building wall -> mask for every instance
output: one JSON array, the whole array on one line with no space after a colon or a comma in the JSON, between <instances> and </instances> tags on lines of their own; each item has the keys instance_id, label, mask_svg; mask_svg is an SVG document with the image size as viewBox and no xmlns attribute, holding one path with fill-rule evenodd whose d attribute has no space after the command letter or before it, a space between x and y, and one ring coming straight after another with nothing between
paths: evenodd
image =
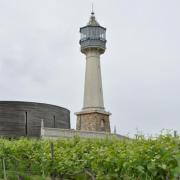
<instances>
[{"instance_id":1,"label":"building wall","mask_svg":"<svg viewBox=\"0 0 180 180\"><path fill-rule=\"evenodd\" d=\"M127 139L129 138L118 134L112 134L108 132L89 131L76 130L70 129L64 129L52 128L48 128L44 127L46 128L42 128L41 135L42 138L46 139L50 139L65 138L72 138L76 136L78 136L82 138L99 138L97 139L106 138L113 138L115 137L121 139Z\"/></svg>"},{"instance_id":2,"label":"building wall","mask_svg":"<svg viewBox=\"0 0 180 180\"><path fill-rule=\"evenodd\" d=\"M17 137L22 136L39 137L40 135L41 121L43 118L45 127L54 128L58 128L69 129L70 127L70 111L67 109L60 107L48 104L29 102L6 101L5 101L0 101L0 136L10 136Z\"/></svg>"},{"instance_id":3,"label":"building wall","mask_svg":"<svg viewBox=\"0 0 180 180\"><path fill-rule=\"evenodd\" d=\"M77 116L77 123L76 128L77 130L88 131L93 131L106 132L110 132L110 125L109 118L109 114L106 113L106 114L94 112L89 112L91 113L81 113L83 114L78 113Z\"/></svg>"}]
</instances>

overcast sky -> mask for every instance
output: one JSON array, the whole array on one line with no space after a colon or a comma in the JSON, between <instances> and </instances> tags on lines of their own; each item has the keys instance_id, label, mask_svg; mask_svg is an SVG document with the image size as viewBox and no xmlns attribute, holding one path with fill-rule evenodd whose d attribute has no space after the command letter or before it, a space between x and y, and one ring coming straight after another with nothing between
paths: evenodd
<instances>
[{"instance_id":1,"label":"overcast sky","mask_svg":"<svg viewBox=\"0 0 180 180\"><path fill-rule=\"evenodd\" d=\"M116 124L118 134L132 134L136 133L137 129L145 134L154 134L158 133L163 129L175 129L180 132L180 0L94 0L94 6L96 18L101 25L107 28L107 49L104 55L101 56L101 62L103 85L105 108L112 113L111 120L111 125L112 129ZM75 129L76 117L73 113L81 110L83 102L83 92L85 69L85 56L79 52L79 28L88 22L90 14L92 1L88 0L0 0L0 100L16 100L42 102L58 105L70 109L71 113L71 126Z\"/></svg>"}]
</instances>

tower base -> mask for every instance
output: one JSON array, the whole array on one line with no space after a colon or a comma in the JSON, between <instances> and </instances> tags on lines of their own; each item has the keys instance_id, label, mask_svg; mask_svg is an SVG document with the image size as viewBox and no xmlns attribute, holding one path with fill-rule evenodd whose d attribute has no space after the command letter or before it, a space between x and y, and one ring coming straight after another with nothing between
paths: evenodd
<instances>
[{"instance_id":1,"label":"tower base","mask_svg":"<svg viewBox=\"0 0 180 180\"><path fill-rule=\"evenodd\" d=\"M94 131L109 132L111 131L110 128L109 116L112 115L108 112L99 110L83 110L83 111L76 113L77 117L77 121L76 128L77 130L90 131Z\"/></svg>"}]
</instances>

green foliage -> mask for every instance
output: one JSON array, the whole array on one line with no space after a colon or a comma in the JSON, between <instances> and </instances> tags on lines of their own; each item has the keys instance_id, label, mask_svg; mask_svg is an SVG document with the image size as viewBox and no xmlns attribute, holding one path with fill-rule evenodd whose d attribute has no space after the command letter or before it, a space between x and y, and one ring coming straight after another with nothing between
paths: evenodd
<instances>
[{"instance_id":1,"label":"green foliage","mask_svg":"<svg viewBox=\"0 0 180 180\"><path fill-rule=\"evenodd\" d=\"M33 179L34 175L38 179L46 179L45 177L55 176L64 179L70 179L83 180L87 179L108 180L125 180L136 179L153 180L176 179L180 174L180 137L173 137L169 135L162 135L157 138L152 138L146 139L143 137L138 137L134 140L127 139L121 140L115 138L99 140L97 139L82 139L78 137L71 139L47 140L28 139L22 138L17 140L13 139L11 140L0 138L0 161L4 159L8 180L15 180L21 176L28 180ZM0 178L3 178L3 167L0 162Z\"/></svg>"}]
</instances>

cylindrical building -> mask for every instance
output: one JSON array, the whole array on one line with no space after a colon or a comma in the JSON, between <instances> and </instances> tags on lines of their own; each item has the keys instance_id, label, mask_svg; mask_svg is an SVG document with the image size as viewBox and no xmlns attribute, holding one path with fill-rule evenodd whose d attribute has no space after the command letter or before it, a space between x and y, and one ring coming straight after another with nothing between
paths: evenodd
<instances>
[{"instance_id":1,"label":"cylindrical building","mask_svg":"<svg viewBox=\"0 0 180 180\"><path fill-rule=\"evenodd\" d=\"M42 119L44 122L44 127L57 128L70 129L70 112L69 110L62 107L57 106L48 104L31 102L8 101L0 101L0 136L17 137L23 136L34 137L40 137L41 121Z\"/></svg>"}]
</instances>

